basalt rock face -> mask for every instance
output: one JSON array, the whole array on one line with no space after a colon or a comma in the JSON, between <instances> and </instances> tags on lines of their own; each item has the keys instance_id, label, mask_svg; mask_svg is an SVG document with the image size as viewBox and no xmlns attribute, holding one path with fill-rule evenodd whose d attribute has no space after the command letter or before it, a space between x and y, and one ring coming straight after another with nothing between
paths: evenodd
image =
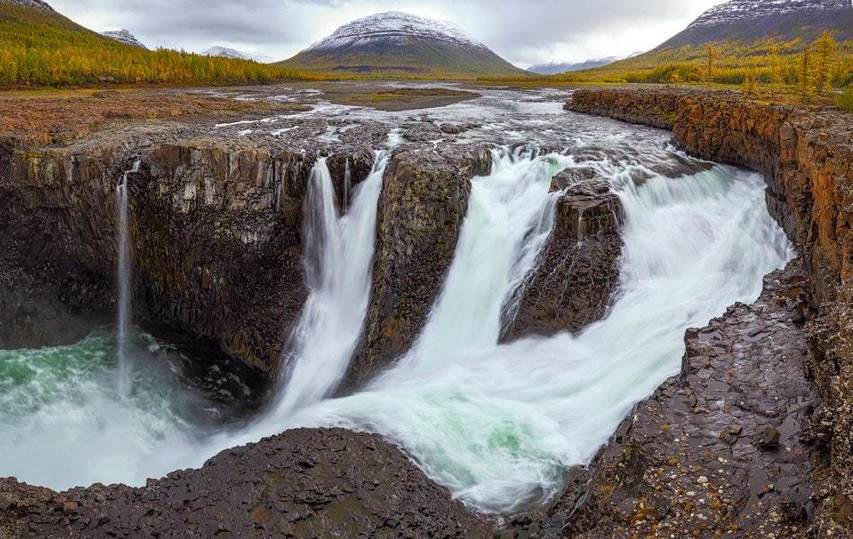
<instances>
[{"instance_id":1,"label":"basalt rock face","mask_svg":"<svg viewBox=\"0 0 853 539\"><path fill-rule=\"evenodd\" d=\"M121 149L109 146L78 155L59 149L50 149L40 152L28 150L11 142L0 145L0 226L4 231L0 238L0 277L4 292L0 301L0 346L8 348L65 344L81 339L114 305L112 275L115 262L114 232L115 228L114 195L115 183L125 165Z\"/></svg>"},{"instance_id":2,"label":"basalt rock face","mask_svg":"<svg viewBox=\"0 0 853 539\"><path fill-rule=\"evenodd\" d=\"M552 182L552 191L564 191L556 205L553 230L547 246L541 256L541 262L525 289L517 311L509 324L504 328L503 340L511 340L528 334L550 335L563 331L576 332L604 315L619 283L618 261L622 250L620 227L622 208L618 197L610 188L609 182L591 172L585 175L581 169L559 173Z\"/></svg>"},{"instance_id":3,"label":"basalt rock face","mask_svg":"<svg viewBox=\"0 0 853 539\"><path fill-rule=\"evenodd\" d=\"M210 460L201 469L174 472L141 488L101 485L59 493L6 479L0 480L0 537L214 537L448 537L483 538L492 536L491 526L466 511L460 502L450 500L449 492L433 483L396 448L376 436L337 429L293 430L257 443L223 452Z\"/></svg>"},{"instance_id":4,"label":"basalt rock face","mask_svg":"<svg viewBox=\"0 0 853 539\"><path fill-rule=\"evenodd\" d=\"M390 361L408 350L421 330L438 295L451 262L467 207L471 177L489 173L492 154L482 145L442 145L433 150L421 146L402 150L394 155L386 170L377 216L377 241L374 259L372 295L366 318L362 341L352 361L348 379L351 385L364 382Z\"/></svg>"},{"instance_id":5,"label":"basalt rock face","mask_svg":"<svg viewBox=\"0 0 853 539\"><path fill-rule=\"evenodd\" d=\"M803 333L808 336L810 351L804 366L820 393L821 405L813 417L809 437L828 462L812 475L816 506L809 530L817 534L838 533L853 526L853 463L851 459L853 412L853 323L853 231L853 117L840 111L810 111L753 102L734 94L680 90L578 90L566 106L569 110L610 116L629 121L672 129L675 142L691 153L707 159L748 167L764 173L768 184L767 199L770 211L798 246L807 276L810 308Z\"/></svg>"},{"instance_id":6,"label":"basalt rock face","mask_svg":"<svg viewBox=\"0 0 853 539\"><path fill-rule=\"evenodd\" d=\"M303 203L308 175L317 156L294 150L218 140L190 139L157 144L95 143L60 148L28 149L7 145L0 152L0 205L5 233L0 241L0 280L11 283L0 302L0 347L62 345L81 339L95 324L110 320L115 309L116 225L115 188L123 173L139 159L139 171L128 175L131 243L133 254L133 301L135 321L165 326L216 343L222 350L271 375L276 372L289 323L295 320L305 299L301 251ZM341 194L347 159L353 186L365 178L374 160L370 150L357 150L329 158Z\"/></svg>"}]
</instances>

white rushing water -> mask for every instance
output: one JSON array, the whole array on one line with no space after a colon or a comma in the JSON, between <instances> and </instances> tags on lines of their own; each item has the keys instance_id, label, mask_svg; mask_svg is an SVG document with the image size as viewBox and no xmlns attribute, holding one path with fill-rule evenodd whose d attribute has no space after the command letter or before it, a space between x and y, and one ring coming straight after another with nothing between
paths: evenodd
<instances>
[{"instance_id":1,"label":"white rushing water","mask_svg":"<svg viewBox=\"0 0 853 539\"><path fill-rule=\"evenodd\" d=\"M0 476L13 476L30 484L45 485L58 490L100 482L106 484L119 482L136 486L144 484L146 477L158 477L171 471L172 462L161 462L158 457L172 447L191 445L191 421L216 406L187 392L174 378L172 368L162 357L149 353L147 347L156 348L156 342L131 331L127 344L129 353L146 357L148 368L134 370L133 390L127 395L119 394L116 381L119 372L116 344L112 334L104 332L95 334L74 345L33 350L0 350Z\"/></svg>"},{"instance_id":2,"label":"white rushing water","mask_svg":"<svg viewBox=\"0 0 853 539\"><path fill-rule=\"evenodd\" d=\"M366 179L354 189L352 206L347 210L337 208L334 185L324 157L314 165L309 181L304 228L306 285L309 293L298 322L289 339L282 358L283 371L273 416L278 419L287 418L297 409L313 404L331 395L345 376L352 354L362 330L370 295L372 265L376 232L377 208L384 172L392 151L400 142L396 134L392 134L387 148L377 154L372 170Z\"/></svg>"},{"instance_id":3,"label":"white rushing water","mask_svg":"<svg viewBox=\"0 0 853 539\"><path fill-rule=\"evenodd\" d=\"M510 512L558 492L565 466L587 462L634 404L652 392L664 379L678 372L686 328L704 325L735 301L753 301L760 292L763 275L783 265L792 254L788 241L765 209L763 180L756 175L720 166L691 177L672 179L655 175L638 186L630 177L635 170L605 160L594 165L611 178L625 209L621 292L607 317L576 337L566 334L499 345L500 315L537 256L554 202L546 190L551 176L558 168L572 164L559 156L500 158L490 176L473 180L471 199L452 267L425 329L410 353L360 393L301 409L290 425L333 425L382 433L401 445L433 479L449 488L463 501L484 512Z\"/></svg>"},{"instance_id":4,"label":"white rushing water","mask_svg":"<svg viewBox=\"0 0 853 539\"><path fill-rule=\"evenodd\" d=\"M124 173L116 188L117 230L117 238L118 262L116 272L118 291L117 324L117 351L119 359L119 366L117 376L118 380L119 394L124 397L128 396L131 389L132 367L127 348L128 330L130 323L131 293L130 289L131 273L131 254L130 250L128 213L129 197L128 180L129 174L138 172L141 161L135 160L132 169Z\"/></svg>"}]
</instances>

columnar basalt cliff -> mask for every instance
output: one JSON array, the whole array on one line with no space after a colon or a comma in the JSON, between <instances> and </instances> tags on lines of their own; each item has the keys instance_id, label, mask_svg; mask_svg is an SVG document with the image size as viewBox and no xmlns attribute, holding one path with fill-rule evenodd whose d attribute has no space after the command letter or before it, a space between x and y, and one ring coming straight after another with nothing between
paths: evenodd
<instances>
[{"instance_id":1,"label":"columnar basalt cliff","mask_svg":"<svg viewBox=\"0 0 853 539\"><path fill-rule=\"evenodd\" d=\"M853 118L839 111L810 111L753 102L731 93L713 93L683 90L577 90L565 107L570 110L609 116L632 122L672 129L675 142L690 153L711 160L745 166L766 174L768 207L799 249L807 277L801 286L809 290L804 328L791 327L787 339L808 338L809 354L801 354L802 367L819 392L821 406L810 415L808 424L799 428L801 437L807 440L827 458L810 476L814 490L810 504L781 504L761 521L766 525L781 525L793 510L793 526L808 525L815 534L836 532L853 527L851 496L853 492L853 462L851 458L853 415L853 335L851 291L853 287L853 143ZM640 503L646 517L622 520L622 525L629 528L639 520L647 525L654 510ZM581 511L609 496L599 493L581 507ZM744 516L726 525L755 524ZM777 391L785 385L766 383L764 391ZM813 517L809 525L797 520L804 515ZM732 351L730 360L737 360L742 352ZM650 416L636 413L633 422L640 416L651 422ZM617 436L612 443L623 443L625 436ZM607 462L607 448L599 458ZM622 428L631 430L629 418ZM690 372L682 372L682 382Z\"/></svg>"},{"instance_id":2,"label":"columnar basalt cliff","mask_svg":"<svg viewBox=\"0 0 853 539\"><path fill-rule=\"evenodd\" d=\"M467 146L443 146L433 152L419 147L399 152L394 156L387 169L379 203L372 294L361 345L351 364L348 380L350 384L364 383L377 371L408 350L421 329L438 294L451 262L468 203L471 177L488 173L492 158L484 145Z\"/></svg>"},{"instance_id":3,"label":"columnar basalt cliff","mask_svg":"<svg viewBox=\"0 0 853 539\"><path fill-rule=\"evenodd\" d=\"M305 297L301 255L302 217L306 180L317 155L274 146L256 147L214 140L190 139L143 146L127 141L34 150L6 144L0 164L0 203L4 228L10 232L2 237L3 269L1 276L17 294L2 299L1 346L10 347L68 344L80 339L96 324L110 320L114 307L114 287L116 222L114 192L119 177L139 159L139 172L129 174L131 243L134 254L134 315L139 322L165 326L215 343L226 353L271 374L275 373L289 323L296 319ZM350 161L351 182L355 185L366 177L373 160L372 152L352 149L330 158L337 184L343 182L346 160Z\"/></svg>"}]
</instances>

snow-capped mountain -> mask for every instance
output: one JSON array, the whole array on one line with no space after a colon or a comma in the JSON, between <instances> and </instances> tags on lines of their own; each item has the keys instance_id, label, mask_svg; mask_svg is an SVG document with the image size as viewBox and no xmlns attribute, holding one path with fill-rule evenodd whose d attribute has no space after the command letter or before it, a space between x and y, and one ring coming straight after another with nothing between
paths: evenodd
<instances>
[{"instance_id":1,"label":"snow-capped mountain","mask_svg":"<svg viewBox=\"0 0 853 539\"><path fill-rule=\"evenodd\" d=\"M688 29L753 20L771 16L776 16L814 10L821 11L842 9L851 7L851 0L731 0L710 9L704 13L690 25Z\"/></svg>"},{"instance_id":2,"label":"snow-capped mountain","mask_svg":"<svg viewBox=\"0 0 853 539\"><path fill-rule=\"evenodd\" d=\"M661 45L658 49L675 48L687 45L700 45L707 42L726 41L748 42L773 37L784 39L800 38L809 41L825 30L834 31L839 39L853 39L853 5L850 0L731 0L711 8L700 16L683 31Z\"/></svg>"},{"instance_id":3,"label":"snow-capped mountain","mask_svg":"<svg viewBox=\"0 0 853 539\"><path fill-rule=\"evenodd\" d=\"M594 68L604 66L621 59L623 57L614 56L612 57L598 58L574 63L554 61L547 63L530 66L527 70L533 73L545 75L551 75Z\"/></svg>"},{"instance_id":4,"label":"snow-capped mountain","mask_svg":"<svg viewBox=\"0 0 853 539\"><path fill-rule=\"evenodd\" d=\"M249 60L253 59L252 56L236 49L218 46L214 46L202 52L201 55L214 56L235 59L240 59Z\"/></svg>"},{"instance_id":5,"label":"snow-capped mountain","mask_svg":"<svg viewBox=\"0 0 853 539\"><path fill-rule=\"evenodd\" d=\"M121 30L101 32L103 36L113 39L124 44L144 49L148 48L138 40L132 33L125 29Z\"/></svg>"},{"instance_id":6,"label":"snow-capped mountain","mask_svg":"<svg viewBox=\"0 0 853 539\"><path fill-rule=\"evenodd\" d=\"M464 31L451 23L432 20L394 11L372 15L358 19L340 27L329 36L315 43L294 57L281 63L285 66L311 70L361 72L380 71L390 73L422 74L426 73L473 77L487 75L514 75L525 73L508 63Z\"/></svg>"},{"instance_id":7,"label":"snow-capped mountain","mask_svg":"<svg viewBox=\"0 0 853 539\"><path fill-rule=\"evenodd\" d=\"M476 42L461 29L451 23L427 19L400 12L391 11L367 16L353 21L337 29L333 34L309 47L307 50L319 51L364 45L377 41L396 41L402 43L411 38L424 39L450 43L466 46L485 47L482 43Z\"/></svg>"}]
</instances>

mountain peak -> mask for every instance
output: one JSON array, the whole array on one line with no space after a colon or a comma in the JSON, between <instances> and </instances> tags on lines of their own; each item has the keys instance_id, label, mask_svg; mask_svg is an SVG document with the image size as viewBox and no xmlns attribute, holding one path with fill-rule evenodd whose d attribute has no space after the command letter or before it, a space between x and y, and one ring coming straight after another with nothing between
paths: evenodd
<instances>
[{"instance_id":1,"label":"mountain peak","mask_svg":"<svg viewBox=\"0 0 853 539\"><path fill-rule=\"evenodd\" d=\"M735 22L754 20L770 16L776 16L807 11L821 11L851 8L851 0L731 0L713 7L704 13L687 28L697 28L720 24L729 24Z\"/></svg>"},{"instance_id":2,"label":"mountain peak","mask_svg":"<svg viewBox=\"0 0 853 539\"><path fill-rule=\"evenodd\" d=\"M291 68L325 72L379 73L400 76L418 76L431 75L449 78L474 78L480 76L516 76L526 74L496 54L485 45L474 40L464 31L453 24L424 18L400 12L391 11L360 18L340 27L327 37L280 64Z\"/></svg>"},{"instance_id":3,"label":"mountain peak","mask_svg":"<svg viewBox=\"0 0 853 539\"><path fill-rule=\"evenodd\" d=\"M225 58L249 60L253 59L251 55L235 49L221 46L213 46L202 52L201 54L207 56L223 57Z\"/></svg>"},{"instance_id":4,"label":"mountain peak","mask_svg":"<svg viewBox=\"0 0 853 539\"><path fill-rule=\"evenodd\" d=\"M319 51L369 43L373 41L390 41L405 42L410 39L427 39L437 41L485 48L485 45L474 40L463 30L452 23L424 18L397 11L389 11L371 15L357 19L340 27L328 37L310 46L307 50Z\"/></svg>"},{"instance_id":5,"label":"mountain peak","mask_svg":"<svg viewBox=\"0 0 853 539\"><path fill-rule=\"evenodd\" d=\"M706 11L684 30L660 46L657 50L687 46L697 46L711 42L740 42L747 43L769 38L794 39L810 42L825 30L831 30L839 40L853 39L853 7L850 0L730 0Z\"/></svg>"},{"instance_id":6,"label":"mountain peak","mask_svg":"<svg viewBox=\"0 0 853 539\"><path fill-rule=\"evenodd\" d=\"M124 44L144 49L148 48L143 44L129 31L125 29L115 31L110 31L102 32L102 35Z\"/></svg>"}]
</instances>

